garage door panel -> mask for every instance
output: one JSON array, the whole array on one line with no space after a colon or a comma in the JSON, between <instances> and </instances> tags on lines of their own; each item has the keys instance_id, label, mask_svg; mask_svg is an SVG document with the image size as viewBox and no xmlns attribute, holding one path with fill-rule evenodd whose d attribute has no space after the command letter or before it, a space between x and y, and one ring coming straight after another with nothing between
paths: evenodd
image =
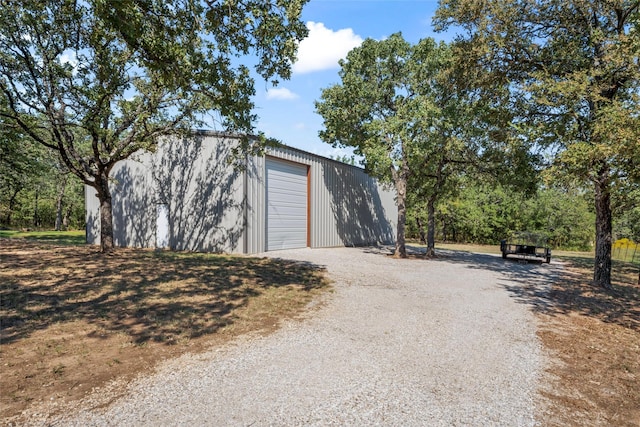
<instances>
[{"instance_id":1,"label":"garage door panel","mask_svg":"<svg viewBox=\"0 0 640 427\"><path fill-rule=\"evenodd\" d=\"M306 221L290 221L292 222L287 222L287 224L272 224L272 225L269 229L270 233L277 232L287 232L291 230L293 228L302 228L306 226ZM305 236L306 238L306 234L305 232Z\"/></svg>"},{"instance_id":2,"label":"garage door panel","mask_svg":"<svg viewBox=\"0 0 640 427\"><path fill-rule=\"evenodd\" d=\"M267 218L267 250L272 250L307 247L307 166L267 157L266 166Z\"/></svg>"},{"instance_id":3,"label":"garage door panel","mask_svg":"<svg viewBox=\"0 0 640 427\"><path fill-rule=\"evenodd\" d=\"M282 212L286 213L290 217L294 217L297 213L301 216L306 218L306 209L302 209L293 202L286 202L288 203L283 203L278 206L270 208L270 212L275 214L282 213Z\"/></svg>"},{"instance_id":4,"label":"garage door panel","mask_svg":"<svg viewBox=\"0 0 640 427\"><path fill-rule=\"evenodd\" d=\"M274 199L278 196L278 205L273 208L279 208L282 206L298 207L299 201L306 198L306 193L302 193L298 194L297 193L275 192L271 192L270 196Z\"/></svg>"}]
</instances>

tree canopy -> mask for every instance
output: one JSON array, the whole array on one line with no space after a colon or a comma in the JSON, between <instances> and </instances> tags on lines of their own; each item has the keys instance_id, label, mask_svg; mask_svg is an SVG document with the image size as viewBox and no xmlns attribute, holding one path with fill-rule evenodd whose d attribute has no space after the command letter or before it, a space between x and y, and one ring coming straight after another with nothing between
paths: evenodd
<instances>
[{"instance_id":1,"label":"tree canopy","mask_svg":"<svg viewBox=\"0 0 640 427\"><path fill-rule=\"evenodd\" d=\"M496 100L482 97L474 86L469 85L457 64L460 60L449 45L426 38L413 46L398 33L382 41L368 39L358 48L352 50L341 64L340 76L342 83L323 90L321 98L315 106L324 120L325 130L320 132L321 139L330 144L354 147L356 153L363 155L366 170L383 181L393 183L397 194L398 217L397 256L405 256L404 235L407 201L415 214L421 207L428 212L426 240L429 254L434 250L434 218L436 202L454 189L457 178L466 173L487 174L521 185L535 182L536 174L532 167L537 159L510 126L513 116L507 107ZM421 216L414 215L415 220L421 220Z\"/></svg>"},{"instance_id":2,"label":"tree canopy","mask_svg":"<svg viewBox=\"0 0 640 427\"><path fill-rule=\"evenodd\" d=\"M208 114L214 115L225 130L251 133L255 118L252 109L253 81L241 56L255 54L255 69L264 79L288 78L298 41L306 35L306 28L298 19L305 0L283 1L250 0L238 3L231 0L215 1L185 0L128 0L116 2L104 0L26 0L22 1L0 0L0 91L4 107L0 113L9 126L13 126L38 143L58 151L65 165L86 184L95 188L101 205L101 247L109 251L113 246L109 174L115 163L142 149L153 149L159 137L192 128ZM240 148L248 149L248 138Z\"/></svg>"},{"instance_id":3,"label":"tree canopy","mask_svg":"<svg viewBox=\"0 0 640 427\"><path fill-rule=\"evenodd\" d=\"M588 251L592 249L594 216L589 207L586 194L579 191L553 187L542 187L533 195L527 195L521 191L491 182L485 182L468 179L461 179L457 194L440 201L436 208L439 239L452 242L468 242L497 245L500 240L511 238L515 233L526 231L548 239L547 243L552 247L570 250L584 250ZM412 229L412 233L416 234L418 230Z\"/></svg>"},{"instance_id":4,"label":"tree canopy","mask_svg":"<svg viewBox=\"0 0 640 427\"><path fill-rule=\"evenodd\" d=\"M399 32L382 41L367 39L358 47L349 52L346 59L340 62L341 68L339 74L342 82L323 90L320 100L316 102L317 111L323 117L325 128L320 134L321 139L335 146L350 146L355 148L355 153L363 156L367 171L383 181L393 183L397 196L396 201L398 209L396 256L406 257L405 235L407 183L412 171L416 169L421 160L421 146L428 137L428 131L433 121L438 119L438 111L434 104L433 81L446 62L447 50L432 39L425 39L413 46L405 40Z\"/></svg>"},{"instance_id":5,"label":"tree canopy","mask_svg":"<svg viewBox=\"0 0 640 427\"><path fill-rule=\"evenodd\" d=\"M602 1L576 0L558 0L542 1L516 0L487 2L478 0L442 0L436 15L436 25L442 29L455 25L464 32L457 43L466 54L469 76L490 95L496 87L501 91L509 88L507 100L515 116L514 125L528 144L538 144L554 154L553 167L560 174L570 176L578 182L593 184L596 219L596 256L594 270L594 283L606 288L611 288L612 193L629 182L638 182L640 167L640 2L624 0Z\"/></svg>"}]
</instances>

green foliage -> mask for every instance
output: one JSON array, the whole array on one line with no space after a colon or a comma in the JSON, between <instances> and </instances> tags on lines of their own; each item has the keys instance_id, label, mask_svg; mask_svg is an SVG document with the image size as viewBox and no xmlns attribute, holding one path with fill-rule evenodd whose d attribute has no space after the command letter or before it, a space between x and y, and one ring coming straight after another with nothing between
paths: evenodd
<instances>
[{"instance_id":1,"label":"green foliage","mask_svg":"<svg viewBox=\"0 0 640 427\"><path fill-rule=\"evenodd\" d=\"M72 178L57 156L45 147L35 143L16 129L9 126L0 119L0 144L0 226L7 227L38 228L54 228L59 209L61 227L77 228L84 226L84 211L83 188L78 179Z\"/></svg>"},{"instance_id":2,"label":"green foliage","mask_svg":"<svg viewBox=\"0 0 640 427\"><path fill-rule=\"evenodd\" d=\"M640 242L640 183L637 185L630 185L624 188L614 200L615 209L614 230L614 239L619 239L626 238L636 242Z\"/></svg>"},{"instance_id":3,"label":"green foliage","mask_svg":"<svg viewBox=\"0 0 640 427\"><path fill-rule=\"evenodd\" d=\"M542 188L536 193L532 195L500 185L464 182L457 197L448 198L439 203L436 210L436 219L438 236L441 240L453 242L465 242L496 245L499 241L522 231L528 231L547 237L550 247L571 250L590 250L593 246L593 232L594 216L589 207L585 194L558 188ZM411 236L416 236L418 231L414 228L410 229Z\"/></svg>"},{"instance_id":4,"label":"green foliage","mask_svg":"<svg viewBox=\"0 0 640 427\"><path fill-rule=\"evenodd\" d=\"M485 184L475 185L465 184L462 188L458 197L445 201L439 205L437 215L442 225L442 235L446 240L466 242L493 243L498 242L513 231L522 229L523 197L502 187Z\"/></svg>"},{"instance_id":5,"label":"green foliage","mask_svg":"<svg viewBox=\"0 0 640 427\"><path fill-rule=\"evenodd\" d=\"M410 136L415 125L413 109L419 98L415 78L406 64L412 61L410 44L405 41L400 34L394 34L384 41L366 39L361 46L352 50L341 63L340 75L342 83L323 90L320 101L316 102L317 111L323 117L325 129L319 133L322 140L335 146L350 146L355 148L356 154L363 155L367 171L388 182L393 182L393 175L399 171L407 161L407 152L403 147L411 142Z\"/></svg>"},{"instance_id":6,"label":"green foliage","mask_svg":"<svg viewBox=\"0 0 640 427\"><path fill-rule=\"evenodd\" d=\"M561 248L567 250L592 250L593 246L594 227L595 217L587 199L588 194L581 193L574 190L568 190L557 188L548 188L538 192L537 197L528 199L529 213L527 229L544 231L548 237L550 245L555 248Z\"/></svg>"},{"instance_id":7,"label":"green foliage","mask_svg":"<svg viewBox=\"0 0 640 427\"><path fill-rule=\"evenodd\" d=\"M18 203L18 196L25 188L33 185L35 177L39 176L44 167L42 159L32 145L22 143L22 136L13 129L7 126L0 117L0 224L10 222L13 211Z\"/></svg>"},{"instance_id":8,"label":"green foliage","mask_svg":"<svg viewBox=\"0 0 640 427\"><path fill-rule=\"evenodd\" d=\"M640 7L637 1L596 2L592 1L535 1L513 0L502 2L483 2L475 0L451 1L442 1L437 13L436 24L441 28L460 24L466 33L459 41L459 46L468 56L468 74L490 96L504 96L504 88L507 84L511 93L502 100L508 102L517 119L518 130L528 143L556 149L558 154L554 159L554 169L558 175L578 179L583 183L601 180L602 167L612 169L605 178L613 182L639 176L640 136L639 94L640 70L637 65L640 52Z\"/></svg>"},{"instance_id":9,"label":"green foliage","mask_svg":"<svg viewBox=\"0 0 640 427\"><path fill-rule=\"evenodd\" d=\"M239 7L223 1L208 6L196 1L109 2L98 0L87 2L30 0L17 6L15 2L3 1L0 23L5 30L0 38L0 71L2 92L7 99L11 118L36 140L57 149L62 145L70 168L91 185L92 170L104 168L103 164L119 160L142 148L151 148L158 136L172 132L177 128L190 129L206 113L217 111L225 129L251 132L255 116L251 113L253 84L246 66L237 64L236 56L256 52L258 61L256 68L264 78L288 77L297 41L307 34L304 25L297 20L303 1L274 3L251 1ZM92 141L90 151L79 152L76 145L86 138Z\"/></svg>"},{"instance_id":10,"label":"green foliage","mask_svg":"<svg viewBox=\"0 0 640 427\"><path fill-rule=\"evenodd\" d=\"M487 97L500 98L508 104L515 117L514 125L526 143L554 149L553 170L558 177L581 184L590 183L594 188L594 204L596 216L596 259L593 281L606 288L610 288L612 223L610 198L613 192L631 182L638 182L640 166L640 67L640 5L639 1L526 0L490 1L472 0L442 0L437 12L436 23L440 29L455 24L464 31L457 44L467 55L468 75Z\"/></svg>"},{"instance_id":11,"label":"green foliage","mask_svg":"<svg viewBox=\"0 0 640 427\"><path fill-rule=\"evenodd\" d=\"M537 177L534 157L512 130L512 116L506 107L498 102L479 96L476 89L469 85L457 64L462 60L457 55L463 53L443 43L438 44L432 39L424 39L414 46L406 42L400 34L394 34L384 41L367 40L358 48L352 50L341 64L340 76L342 83L323 90L321 98L315 106L324 120L325 130L320 132L321 139L336 146L351 146L363 157L367 171L382 180L395 184L398 209L398 238L397 251L403 252L405 216L405 198L409 208L410 222L428 223L427 242L433 247L433 215L435 202L446 195L455 193L460 176L471 173L489 175L518 187L533 187Z\"/></svg>"},{"instance_id":12,"label":"green foliage","mask_svg":"<svg viewBox=\"0 0 640 427\"><path fill-rule=\"evenodd\" d=\"M437 122L442 120L442 108L436 103L441 95L436 82L440 74L447 68L449 61L449 51L446 45L437 43L432 39L424 39L414 46L404 40L399 32L382 41L366 39L360 47L353 49L341 63L340 75L342 83L323 90L321 98L316 104L317 111L323 117L325 128L319 133L322 140L335 146L353 146L356 154L363 156L366 170L384 182L393 183L397 194L398 218L398 231L396 247L396 254L404 257L405 198L410 177L430 163L430 151L438 151L431 139L436 134L433 130Z\"/></svg>"},{"instance_id":13,"label":"green foliage","mask_svg":"<svg viewBox=\"0 0 640 427\"><path fill-rule=\"evenodd\" d=\"M429 98L432 111L429 115L429 120L423 120L423 126L416 152L422 161L410 176L408 187L408 202L410 219L420 226L427 224L426 241L429 252L433 251L435 240L435 204L446 197L455 196L464 180L474 179L507 186L518 191L534 192L537 184L541 158L530 149L515 132L512 113L498 100L481 96L477 88L466 79L466 70L460 66L465 60L463 51L453 46L441 45L440 63L435 77L422 79L428 90L424 91Z\"/></svg>"},{"instance_id":14,"label":"green foliage","mask_svg":"<svg viewBox=\"0 0 640 427\"><path fill-rule=\"evenodd\" d=\"M252 112L253 81L246 66L237 57L255 52L257 60L256 69L265 79L288 78L298 41L306 35L306 29L299 17L304 0L281 2L250 0L237 4L232 0L205 2L194 0L105 1L41 0L0 0L0 87L3 120L38 143L58 151L65 166L85 183L95 188L101 203L101 230L103 250L112 246L112 237L109 174L115 163L142 149L153 150L159 138L196 127L207 114L214 113L225 130L252 133L255 117ZM241 148L248 150L257 142L265 142L264 138L246 139Z\"/></svg>"},{"instance_id":15,"label":"green foliage","mask_svg":"<svg viewBox=\"0 0 640 427\"><path fill-rule=\"evenodd\" d=\"M350 165L355 166L356 162L355 157L354 155L350 156L344 155L337 155L334 157L329 157L336 161Z\"/></svg>"}]
</instances>

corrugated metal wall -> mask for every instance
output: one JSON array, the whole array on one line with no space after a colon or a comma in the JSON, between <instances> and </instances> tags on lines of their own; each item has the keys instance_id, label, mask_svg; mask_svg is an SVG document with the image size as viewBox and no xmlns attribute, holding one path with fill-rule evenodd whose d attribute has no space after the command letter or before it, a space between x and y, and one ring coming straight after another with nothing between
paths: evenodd
<instances>
[{"instance_id":1,"label":"corrugated metal wall","mask_svg":"<svg viewBox=\"0 0 640 427\"><path fill-rule=\"evenodd\" d=\"M245 222L247 226L245 230L244 240L244 245L246 253L253 253L264 252L266 249L266 233L265 229L266 217L266 202L265 157L252 156L247 158L247 164L244 176L245 192Z\"/></svg>"},{"instance_id":2,"label":"corrugated metal wall","mask_svg":"<svg viewBox=\"0 0 640 427\"><path fill-rule=\"evenodd\" d=\"M166 210L168 226L168 244L171 249L210 252L244 252L244 197L243 174L231 166L227 161L237 138L231 138L221 135L201 132L184 139L172 139L161 142L155 153L140 153L116 164L111 174L113 180L110 184L113 204L114 243L118 246L156 247L158 212L160 206ZM86 197L87 239L89 243L98 244L100 231L99 206L95 191L87 186Z\"/></svg>"},{"instance_id":3,"label":"corrugated metal wall","mask_svg":"<svg viewBox=\"0 0 640 427\"><path fill-rule=\"evenodd\" d=\"M85 197L85 210L86 232L86 240L88 244L100 244L100 209L99 200L97 197L96 190L92 187L85 185L84 189Z\"/></svg>"},{"instance_id":4,"label":"corrugated metal wall","mask_svg":"<svg viewBox=\"0 0 640 427\"><path fill-rule=\"evenodd\" d=\"M264 156L247 156L245 170L241 172L232 169L225 161L235 138L214 133L201 132L188 139L161 146L154 155L142 155L139 161L129 160L119 163L114 170L115 183L111 188L117 204L114 208L114 221L116 244L123 246L138 246L153 247L155 243L157 206L160 202L168 207L171 248L181 250L220 251L239 253L258 253L266 250L266 169ZM397 215L394 191L386 189L358 168L289 147L268 148L266 155L309 166L309 194L310 200L309 237L311 247L326 247L394 243ZM87 238L89 243L99 244L99 205L93 189L86 188Z\"/></svg>"},{"instance_id":5,"label":"corrugated metal wall","mask_svg":"<svg viewBox=\"0 0 640 427\"><path fill-rule=\"evenodd\" d=\"M311 247L330 247L392 243L395 239L397 211L394 192L385 188L359 168L328 159L288 147L267 149L267 155L310 166L310 219L309 219ZM265 252L266 217L264 196L266 192L265 183L265 157L253 156L248 159L246 176L247 190L247 223L246 246L248 253Z\"/></svg>"}]
</instances>

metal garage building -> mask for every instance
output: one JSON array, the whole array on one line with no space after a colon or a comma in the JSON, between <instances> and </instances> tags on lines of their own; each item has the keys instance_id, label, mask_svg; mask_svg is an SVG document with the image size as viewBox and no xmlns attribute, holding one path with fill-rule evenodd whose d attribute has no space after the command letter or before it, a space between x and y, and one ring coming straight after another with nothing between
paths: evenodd
<instances>
[{"instance_id":1,"label":"metal garage building","mask_svg":"<svg viewBox=\"0 0 640 427\"><path fill-rule=\"evenodd\" d=\"M393 243L395 237L397 211L394 192L385 188L359 168L289 147L267 148L265 155L246 156L241 162L241 168L233 167L227 160L238 141L237 137L211 132L198 132L189 138L164 141L154 153L142 153L117 164L112 171L112 184L114 239L117 246L154 247L181 250L239 253L252 253L290 248L364 245ZM86 186L87 242L99 244L99 205L94 189Z\"/></svg>"}]
</instances>

